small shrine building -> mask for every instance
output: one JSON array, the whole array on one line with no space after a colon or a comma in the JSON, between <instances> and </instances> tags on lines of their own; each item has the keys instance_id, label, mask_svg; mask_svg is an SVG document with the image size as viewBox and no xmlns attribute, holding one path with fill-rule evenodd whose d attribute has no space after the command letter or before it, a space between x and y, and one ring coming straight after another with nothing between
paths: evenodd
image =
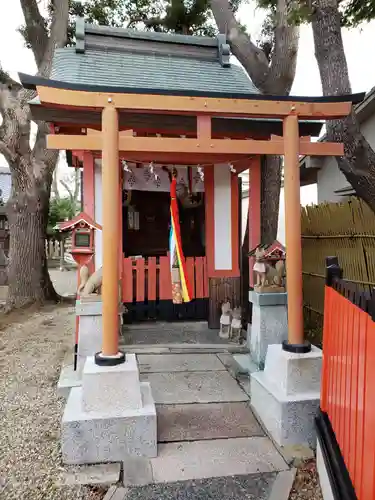
<instances>
[{"instance_id":1,"label":"small shrine building","mask_svg":"<svg viewBox=\"0 0 375 500\"><path fill-rule=\"evenodd\" d=\"M116 356L118 349L118 284L121 280L122 300L130 311L130 319L207 319L210 327L217 327L221 301L229 299L233 305L240 305L240 288L241 194L238 174L249 169L250 184L249 191L250 250L260 243L260 184L263 155L285 155L286 241L290 344L303 344L302 300L302 275L300 233L300 208L299 155L343 155L343 146L337 143L311 142L310 138L319 135L324 120L341 118L349 114L353 103L362 99L362 95L318 98L261 95L242 68L232 63L229 46L224 35L213 37L176 35L89 25L78 19L75 46L56 50L50 79L20 74L22 85L37 91L37 96L30 104L33 119L51 122L51 133L47 139L47 148L70 151L72 167L83 168L83 210L104 229L95 232L94 269L103 266L103 356ZM170 255L171 211L171 184L174 179L178 210L178 232L191 301L173 305Z\"/></svg>"}]
</instances>

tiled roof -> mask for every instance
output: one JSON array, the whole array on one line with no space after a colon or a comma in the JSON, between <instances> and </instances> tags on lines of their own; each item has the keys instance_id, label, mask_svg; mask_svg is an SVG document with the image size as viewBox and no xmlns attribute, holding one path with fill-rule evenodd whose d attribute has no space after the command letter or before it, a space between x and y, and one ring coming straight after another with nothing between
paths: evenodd
<instances>
[{"instance_id":1,"label":"tiled roof","mask_svg":"<svg viewBox=\"0 0 375 500\"><path fill-rule=\"evenodd\" d=\"M201 37L137 31L132 30L88 25L77 23L77 47L69 47L56 50L50 79L76 84L124 87L137 89L162 90L227 92L234 93L259 93L241 66L230 64L230 55L229 48L223 35L216 37Z\"/></svg>"},{"instance_id":2,"label":"tiled roof","mask_svg":"<svg viewBox=\"0 0 375 500\"><path fill-rule=\"evenodd\" d=\"M127 52L123 53L89 49L83 54L77 54L73 48L57 49L53 64L51 79L72 83L96 85L111 85L121 87L174 90L211 91L238 93L258 93L258 91L240 66L233 65L223 68L218 61L213 61Z\"/></svg>"}]
</instances>

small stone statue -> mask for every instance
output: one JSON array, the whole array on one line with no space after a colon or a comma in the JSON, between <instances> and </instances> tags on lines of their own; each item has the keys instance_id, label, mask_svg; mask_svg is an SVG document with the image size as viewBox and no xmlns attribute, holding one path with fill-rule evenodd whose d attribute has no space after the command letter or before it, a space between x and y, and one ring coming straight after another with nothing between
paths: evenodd
<instances>
[{"instance_id":1,"label":"small stone statue","mask_svg":"<svg viewBox=\"0 0 375 500\"><path fill-rule=\"evenodd\" d=\"M255 263L253 267L253 269L256 275L256 286L265 286L266 280L266 265L264 261L265 251L265 249L258 247L257 247L255 251Z\"/></svg>"},{"instance_id":2,"label":"small stone statue","mask_svg":"<svg viewBox=\"0 0 375 500\"><path fill-rule=\"evenodd\" d=\"M254 287L254 291L261 293L276 293L285 292L285 288L283 286L283 278L285 274L285 265L283 259L277 260L273 259L276 265L272 265L272 259L267 259L267 248L260 246L255 249L254 254L256 261L253 267L256 275L256 283Z\"/></svg>"},{"instance_id":3,"label":"small stone statue","mask_svg":"<svg viewBox=\"0 0 375 500\"><path fill-rule=\"evenodd\" d=\"M229 339L230 332L231 316L231 305L229 301L225 301L221 306L222 314L220 318L220 329L219 334L220 338L227 339Z\"/></svg>"},{"instance_id":4,"label":"small stone statue","mask_svg":"<svg viewBox=\"0 0 375 500\"><path fill-rule=\"evenodd\" d=\"M90 276L88 267L84 264L80 269L80 284L78 290L78 294L83 297L86 297L90 295L96 294L100 294L101 290L102 282L102 266Z\"/></svg>"},{"instance_id":5,"label":"small stone statue","mask_svg":"<svg viewBox=\"0 0 375 500\"><path fill-rule=\"evenodd\" d=\"M230 327L230 333L229 337L231 341L235 342L239 342L240 340L242 330L241 313L241 307L237 307L233 309L232 314L232 319Z\"/></svg>"}]
</instances>

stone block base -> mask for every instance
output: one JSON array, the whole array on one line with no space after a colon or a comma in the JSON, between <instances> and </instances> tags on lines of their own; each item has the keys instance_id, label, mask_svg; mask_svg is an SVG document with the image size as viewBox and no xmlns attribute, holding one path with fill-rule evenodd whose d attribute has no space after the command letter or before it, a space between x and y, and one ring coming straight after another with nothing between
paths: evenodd
<instances>
[{"instance_id":1,"label":"stone block base","mask_svg":"<svg viewBox=\"0 0 375 500\"><path fill-rule=\"evenodd\" d=\"M279 446L302 445L307 445L313 448L316 446L316 435L314 423L314 419L319 408L320 397L318 393L314 396L310 394L283 397L279 392L277 386L272 386L265 376L264 372L256 372L251 375L251 404L254 410L274 440Z\"/></svg>"},{"instance_id":2,"label":"stone block base","mask_svg":"<svg viewBox=\"0 0 375 500\"><path fill-rule=\"evenodd\" d=\"M57 390L58 396L62 397L67 399L70 393L71 388L76 387L80 387L82 384L82 370L77 369L75 372L73 364L69 365L63 366L61 370L60 375L57 386Z\"/></svg>"},{"instance_id":3,"label":"stone block base","mask_svg":"<svg viewBox=\"0 0 375 500\"><path fill-rule=\"evenodd\" d=\"M312 448L316 447L315 417L319 409L320 397L320 373L322 353L320 349L313 347L311 352L306 354L294 354L283 351L281 345L270 345L267 355L264 372L256 372L251 374L251 405L276 443L280 446L306 445Z\"/></svg>"},{"instance_id":4,"label":"stone block base","mask_svg":"<svg viewBox=\"0 0 375 500\"><path fill-rule=\"evenodd\" d=\"M110 407L106 411L96 412L85 412L82 403L82 387L72 388L67 402L62 421L62 430L61 434L63 462L67 464L79 464L117 462L123 461L130 456L157 457L156 411L149 383L140 383L143 403L142 408L114 412Z\"/></svg>"},{"instance_id":5,"label":"stone block base","mask_svg":"<svg viewBox=\"0 0 375 500\"><path fill-rule=\"evenodd\" d=\"M248 346L250 350L251 357L261 370L263 369L267 352L268 346L272 344L280 344L288 338L287 303L287 293L258 293L254 291L249 291L249 301L253 304L252 323L248 330Z\"/></svg>"},{"instance_id":6,"label":"stone block base","mask_svg":"<svg viewBox=\"0 0 375 500\"><path fill-rule=\"evenodd\" d=\"M142 396L140 388L139 373L135 354L127 353L125 362L121 364L113 366L99 366L95 363L94 356L87 357L83 372L82 380L83 394L83 409L88 412L92 412L101 411L107 408L111 408L111 412L121 412L127 410L135 410L142 407Z\"/></svg>"},{"instance_id":7,"label":"stone block base","mask_svg":"<svg viewBox=\"0 0 375 500\"><path fill-rule=\"evenodd\" d=\"M76 301L76 314L79 318L78 341L78 361L80 365L84 364L86 357L95 355L95 353L101 351L102 339L102 313L103 307L101 295L93 295L88 297L83 297ZM119 303L119 311L120 325L122 322L123 306Z\"/></svg>"}]
</instances>

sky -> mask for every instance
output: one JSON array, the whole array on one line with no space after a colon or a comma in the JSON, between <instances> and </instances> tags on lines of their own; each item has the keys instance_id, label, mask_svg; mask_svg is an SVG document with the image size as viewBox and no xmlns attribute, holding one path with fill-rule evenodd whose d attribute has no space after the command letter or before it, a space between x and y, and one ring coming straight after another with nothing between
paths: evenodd
<instances>
[{"instance_id":1,"label":"sky","mask_svg":"<svg viewBox=\"0 0 375 500\"><path fill-rule=\"evenodd\" d=\"M0 17L0 61L4 69L10 72L13 77L17 77L17 72L34 73L36 68L31 51L25 48L23 40L17 29L23 22L22 13L19 0L8 0L6 9ZM353 92L369 91L375 84L375 64L369 64L369 52L375 44L375 21L351 30L343 29L343 38ZM301 33L297 64L296 76L292 90L292 94L296 95L315 96L321 95L321 86L319 73L314 53L314 47L311 27L307 25L301 27ZM250 1L241 7L238 14L238 18L247 28L255 43L258 38L265 12L257 8L253 0ZM308 186L301 189L301 201L303 205L317 202L316 186ZM0 155L0 165L6 165L5 161ZM67 167L62 166L62 171Z\"/></svg>"}]
</instances>

